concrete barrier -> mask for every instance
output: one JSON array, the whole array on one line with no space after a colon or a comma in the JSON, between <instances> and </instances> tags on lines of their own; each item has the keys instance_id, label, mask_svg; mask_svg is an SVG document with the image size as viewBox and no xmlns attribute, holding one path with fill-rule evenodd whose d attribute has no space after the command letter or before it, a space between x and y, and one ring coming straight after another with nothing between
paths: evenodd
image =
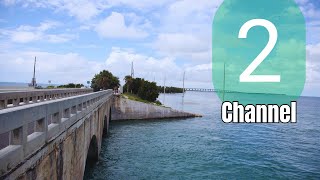
<instances>
[{"instance_id":1,"label":"concrete barrier","mask_svg":"<svg viewBox=\"0 0 320 180\"><path fill-rule=\"evenodd\" d=\"M186 112L175 110L171 108L159 106L151 104L135 101L124 98L120 96L118 96L114 98L114 102L112 106L112 115L111 120L125 120L146 119L156 119L177 118L199 117L201 117L201 115Z\"/></svg>"},{"instance_id":2,"label":"concrete barrier","mask_svg":"<svg viewBox=\"0 0 320 180\"><path fill-rule=\"evenodd\" d=\"M90 93L93 92L93 89L77 89L73 88L71 89L52 89L42 90L22 91L4 92L0 92L0 110L3 109L14 107L41 102L46 101L64 98L67 97Z\"/></svg>"}]
</instances>

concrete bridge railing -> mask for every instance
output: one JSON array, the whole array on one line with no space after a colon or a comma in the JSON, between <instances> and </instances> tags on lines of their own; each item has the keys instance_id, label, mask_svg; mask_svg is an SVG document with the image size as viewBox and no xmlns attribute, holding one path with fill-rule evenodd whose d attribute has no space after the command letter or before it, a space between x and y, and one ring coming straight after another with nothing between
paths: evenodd
<instances>
[{"instance_id":1,"label":"concrete bridge railing","mask_svg":"<svg viewBox=\"0 0 320 180\"><path fill-rule=\"evenodd\" d=\"M25 91L5 92L0 92L0 109L4 109L23 105L35 103L52 100L68 97L73 96L90 93L93 92L93 89L49 89L47 90L41 90Z\"/></svg>"},{"instance_id":2,"label":"concrete bridge railing","mask_svg":"<svg viewBox=\"0 0 320 180\"><path fill-rule=\"evenodd\" d=\"M12 173L19 166L36 154L42 149L59 136L67 131L70 127L75 125L80 119L89 118L94 119L96 115L93 113L97 113L97 118L95 119L99 119L94 126L98 127L103 126L104 121L100 119L105 117L98 117L105 113L109 110L105 110L111 105L105 103L108 103L112 97L112 90L108 90L98 92L70 97L49 101L45 101L41 103L30 104L25 106L21 106L0 110L0 141L8 142L0 148L0 177ZM84 90L73 93L67 91L59 92L54 91L49 93L45 92L42 96L44 98L57 97L61 97L66 93L76 94L88 92L88 90ZM23 96L26 97L32 97L32 92L29 96ZM99 132L89 131L94 134ZM101 115L98 115L99 111ZM22 172L25 170L19 170ZM31 166L32 164L27 165Z\"/></svg>"}]
</instances>

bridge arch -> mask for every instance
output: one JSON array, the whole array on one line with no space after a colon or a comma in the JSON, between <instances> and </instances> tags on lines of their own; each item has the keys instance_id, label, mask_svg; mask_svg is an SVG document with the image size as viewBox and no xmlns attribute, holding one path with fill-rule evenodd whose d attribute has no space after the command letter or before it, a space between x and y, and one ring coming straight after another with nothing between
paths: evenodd
<instances>
[{"instance_id":1,"label":"bridge arch","mask_svg":"<svg viewBox=\"0 0 320 180\"><path fill-rule=\"evenodd\" d=\"M111 114L112 110L111 112L111 106L109 109L109 123L111 120Z\"/></svg>"},{"instance_id":2,"label":"bridge arch","mask_svg":"<svg viewBox=\"0 0 320 180\"><path fill-rule=\"evenodd\" d=\"M105 113L104 117L103 121L104 119L104 124L103 135L107 135L109 127L109 124L111 120L111 107L108 106L106 109L106 115Z\"/></svg>"},{"instance_id":3,"label":"bridge arch","mask_svg":"<svg viewBox=\"0 0 320 180\"><path fill-rule=\"evenodd\" d=\"M108 128L109 124L108 119L108 114L104 115L104 120L103 118L104 124L103 133L103 137L107 137L106 136L108 132Z\"/></svg>"},{"instance_id":4,"label":"bridge arch","mask_svg":"<svg viewBox=\"0 0 320 180\"><path fill-rule=\"evenodd\" d=\"M98 154L99 156L98 149L98 144L97 139L95 135L93 135L93 137L91 139L87 154L86 162L86 166L85 168L86 170L88 166L89 168L93 165L95 164L95 163L98 159Z\"/></svg>"}]
</instances>

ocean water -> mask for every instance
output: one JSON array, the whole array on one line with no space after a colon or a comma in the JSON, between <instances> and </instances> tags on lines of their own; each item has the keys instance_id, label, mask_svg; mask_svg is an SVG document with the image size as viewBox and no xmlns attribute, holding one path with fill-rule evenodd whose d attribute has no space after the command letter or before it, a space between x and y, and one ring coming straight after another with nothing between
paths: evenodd
<instances>
[{"instance_id":1,"label":"ocean water","mask_svg":"<svg viewBox=\"0 0 320 180\"><path fill-rule=\"evenodd\" d=\"M0 82L0 89L5 88L13 88L11 89L18 88L25 88L29 87L28 84L30 83L14 82ZM52 84L38 83L38 86L40 86L44 88L45 88L50 85L55 85L56 87L56 84Z\"/></svg>"},{"instance_id":2,"label":"ocean water","mask_svg":"<svg viewBox=\"0 0 320 180\"><path fill-rule=\"evenodd\" d=\"M294 124L225 124L221 121L220 114L221 102L214 93L198 92L187 92L183 99L181 94L160 95L159 99L166 105L178 109L202 114L203 118L139 121L111 122L109 134L103 141L99 162L86 172L85 179L163 179L320 179L320 98L302 97L298 100L298 123Z\"/></svg>"}]
</instances>

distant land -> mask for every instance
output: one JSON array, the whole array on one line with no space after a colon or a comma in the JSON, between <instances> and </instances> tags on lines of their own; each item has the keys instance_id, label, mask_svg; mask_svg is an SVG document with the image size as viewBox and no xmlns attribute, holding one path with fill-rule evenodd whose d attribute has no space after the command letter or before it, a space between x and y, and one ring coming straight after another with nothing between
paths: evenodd
<instances>
[{"instance_id":1,"label":"distant land","mask_svg":"<svg viewBox=\"0 0 320 180\"><path fill-rule=\"evenodd\" d=\"M3 87L14 87L12 88L16 87L20 87L22 88L24 87L28 87L28 84L30 83L15 82L0 82L0 88ZM56 84L51 84L39 83L38 86L40 86L44 88L45 88L50 85L57 86Z\"/></svg>"}]
</instances>

